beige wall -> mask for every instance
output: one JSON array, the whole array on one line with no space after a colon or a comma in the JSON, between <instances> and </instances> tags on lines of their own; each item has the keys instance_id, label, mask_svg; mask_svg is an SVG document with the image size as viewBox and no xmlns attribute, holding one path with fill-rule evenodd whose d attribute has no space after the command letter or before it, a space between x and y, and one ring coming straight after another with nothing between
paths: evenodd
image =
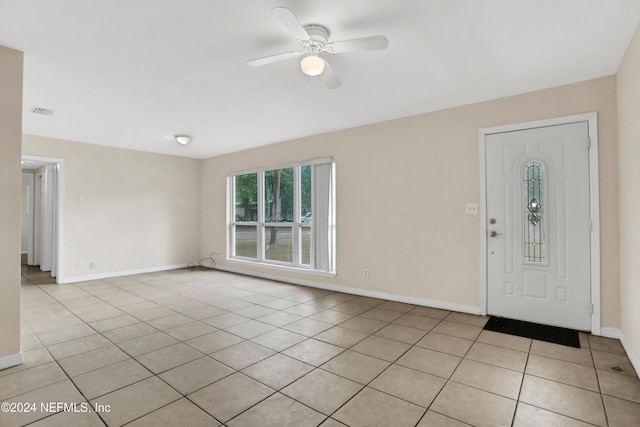
<instances>
[{"instance_id":1,"label":"beige wall","mask_svg":"<svg viewBox=\"0 0 640 427\"><path fill-rule=\"evenodd\" d=\"M465 202L480 202L478 128L564 116L594 111L598 113L601 205L602 273L602 326L619 327L618 251L618 214L615 76L580 83L301 139L208 159L202 163L202 225L201 256L214 251L226 254L226 177L229 172L261 166L335 155L337 175L337 278L325 278L299 274L280 273L268 268L253 269L259 272L425 299L476 307L480 307L479 270L480 225L478 216L466 216L464 212ZM239 267L237 263L218 257L219 266ZM362 268L369 268L370 278L362 278Z\"/></svg>"},{"instance_id":2,"label":"beige wall","mask_svg":"<svg viewBox=\"0 0 640 427\"><path fill-rule=\"evenodd\" d=\"M66 281L81 277L182 264L199 259L199 255L200 189L199 185L200 165L199 160L108 147L23 134L22 154L59 158L64 160L63 275ZM81 260L81 267L76 268L76 260ZM95 269L90 270L90 262L95 262Z\"/></svg>"},{"instance_id":3,"label":"beige wall","mask_svg":"<svg viewBox=\"0 0 640 427\"><path fill-rule=\"evenodd\" d=\"M640 236L640 223L637 216L640 211L640 191L638 186L640 181L640 28L636 33L621 64L617 76L617 100L618 122L620 196L620 267L621 327L635 354L640 356L640 265L638 259Z\"/></svg>"},{"instance_id":4,"label":"beige wall","mask_svg":"<svg viewBox=\"0 0 640 427\"><path fill-rule=\"evenodd\" d=\"M20 353L20 218L21 166L20 162L21 140L23 53L0 46L0 237L0 359Z\"/></svg>"}]
</instances>

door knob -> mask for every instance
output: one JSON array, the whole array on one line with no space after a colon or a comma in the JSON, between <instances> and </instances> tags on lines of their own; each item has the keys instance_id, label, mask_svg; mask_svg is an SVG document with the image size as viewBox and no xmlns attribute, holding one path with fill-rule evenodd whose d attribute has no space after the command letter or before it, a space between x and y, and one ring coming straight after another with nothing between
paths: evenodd
<instances>
[{"instance_id":1,"label":"door knob","mask_svg":"<svg viewBox=\"0 0 640 427\"><path fill-rule=\"evenodd\" d=\"M502 234L495 231L496 230L491 230L489 234L491 238L492 237L497 237L495 236Z\"/></svg>"}]
</instances>

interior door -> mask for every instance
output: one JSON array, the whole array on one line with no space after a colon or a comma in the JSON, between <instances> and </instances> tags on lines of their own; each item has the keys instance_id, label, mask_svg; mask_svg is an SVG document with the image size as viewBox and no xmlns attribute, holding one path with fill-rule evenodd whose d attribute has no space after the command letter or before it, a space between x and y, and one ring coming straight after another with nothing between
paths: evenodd
<instances>
[{"instance_id":1,"label":"interior door","mask_svg":"<svg viewBox=\"0 0 640 427\"><path fill-rule=\"evenodd\" d=\"M486 148L487 252L487 314L580 330L591 330L591 295L590 240L589 145L588 122L575 123L487 135L485 140Z\"/></svg>"},{"instance_id":2,"label":"interior door","mask_svg":"<svg viewBox=\"0 0 640 427\"><path fill-rule=\"evenodd\" d=\"M33 205L34 177L33 173L22 173L22 183L21 234L21 238L22 242L21 247L21 252L27 254L27 265L33 265Z\"/></svg>"}]
</instances>

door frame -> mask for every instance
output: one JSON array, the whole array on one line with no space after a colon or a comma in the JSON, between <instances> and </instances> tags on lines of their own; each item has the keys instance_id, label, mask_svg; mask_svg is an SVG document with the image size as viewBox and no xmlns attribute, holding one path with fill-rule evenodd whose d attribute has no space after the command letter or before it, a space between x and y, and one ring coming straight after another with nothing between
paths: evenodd
<instances>
[{"instance_id":1,"label":"door frame","mask_svg":"<svg viewBox=\"0 0 640 427\"><path fill-rule=\"evenodd\" d=\"M41 251L40 239L42 233L41 229L42 205L42 179L38 179L38 170L40 167L34 172L34 220L33 243L33 265L40 265Z\"/></svg>"},{"instance_id":2,"label":"door frame","mask_svg":"<svg viewBox=\"0 0 640 427\"><path fill-rule=\"evenodd\" d=\"M486 316L488 301L488 256L487 251L488 235L486 189L487 184L486 167L486 136L493 134L581 122L588 122L590 143L589 156L589 173L590 215L592 223L591 239L591 272L591 302L592 306L591 323L591 333L595 335L601 335L600 274L600 233L598 147L597 118L597 112L591 112L582 114L483 128L479 129L480 188L480 207L479 211L480 219L480 284L481 314Z\"/></svg>"},{"instance_id":3,"label":"door frame","mask_svg":"<svg viewBox=\"0 0 640 427\"><path fill-rule=\"evenodd\" d=\"M50 249L55 247L55 230L56 226L55 219L55 199L57 198L55 194L56 190L55 183L55 164L47 164L42 167L42 199L40 240L41 249L40 266L41 271L50 272L52 276L55 276L54 271L55 254L58 249Z\"/></svg>"},{"instance_id":4,"label":"door frame","mask_svg":"<svg viewBox=\"0 0 640 427\"><path fill-rule=\"evenodd\" d=\"M47 163L52 163L53 167L57 169L57 185L53 195L54 199L54 228L56 253L53 258L53 263L55 264L56 282L58 284L64 283L64 214L64 159L22 154L22 159Z\"/></svg>"}]
</instances>

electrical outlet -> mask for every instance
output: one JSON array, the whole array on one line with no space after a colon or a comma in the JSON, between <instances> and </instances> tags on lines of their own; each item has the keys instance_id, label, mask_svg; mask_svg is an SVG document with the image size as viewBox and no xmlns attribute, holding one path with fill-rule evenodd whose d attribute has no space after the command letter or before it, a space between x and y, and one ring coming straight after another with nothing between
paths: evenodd
<instances>
[{"instance_id":1,"label":"electrical outlet","mask_svg":"<svg viewBox=\"0 0 640 427\"><path fill-rule=\"evenodd\" d=\"M362 272L364 278L368 278L369 276L369 270L366 268L364 268Z\"/></svg>"},{"instance_id":2,"label":"electrical outlet","mask_svg":"<svg viewBox=\"0 0 640 427\"><path fill-rule=\"evenodd\" d=\"M478 213L478 207L477 203L466 203L465 206L465 214L468 215L477 215Z\"/></svg>"},{"instance_id":3,"label":"electrical outlet","mask_svg":"<svg viewBox=\"0 0 640 427\"><path fill-rule=\"evenodd\" d=\"M90 261L89 265L89 269L92 270L96 269L95 268L95 262L91 261Z\"/></svg>"},{"instance_id":4,"label":"electrical outlet","mask_svg":"<svg viewBox=\"0 0 640 427\"><path fill-rule=\"evenodd\" d=\"M82 264L82 261L80 260L76 260L76 264L75 262L76 268L81 268Z\"/></svg>"}]
</instances>

